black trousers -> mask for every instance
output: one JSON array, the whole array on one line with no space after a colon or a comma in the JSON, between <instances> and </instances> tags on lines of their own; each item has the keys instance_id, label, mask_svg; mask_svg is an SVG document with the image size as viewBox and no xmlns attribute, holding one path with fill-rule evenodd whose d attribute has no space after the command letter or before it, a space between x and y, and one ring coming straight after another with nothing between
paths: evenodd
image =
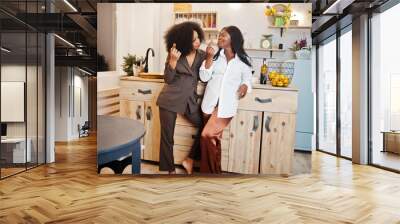
<instances>
[{"instance_id":1,"label":"black trousers","mask_svg":"<svg viewBox=\"0 0 400 224\"><path fill-rule=\"evenodd\" d=\"M159 171L175 171L173 152L174 138L174 131L176 122L177 114L176 112L169 111L166 109L160 107L159 109L161 130L160 148L160 152ZM188 107L183 115L195 126L199 128L198 132L193 145L192 145L189 157L194 160L200 160L201 151L200 150L200 137L203 125L202 116L199 110L191 113Z\"/></svg>"}]
</instances>

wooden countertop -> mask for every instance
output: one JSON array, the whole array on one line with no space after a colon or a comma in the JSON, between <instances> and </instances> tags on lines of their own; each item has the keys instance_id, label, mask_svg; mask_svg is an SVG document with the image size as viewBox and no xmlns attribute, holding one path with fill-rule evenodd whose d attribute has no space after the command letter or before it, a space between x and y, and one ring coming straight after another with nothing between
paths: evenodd
<instances>
[{"instance_id":1,"label":"wooden countertop","mask_svg":"<svg viewBox=\"0 0 400 224\"><path fill-rule=\"evenodd\" d=\"M164 83L164 79L148 79L135 76L123 76L119 79L121 80L130 81L138 81L151 82Z\"/></svg>"},{"instance_id":2,"label":"wooden countertop","mask_svg":"<svg viewBox=\"0 0 400 224\"><path fill-rule=\"evenodd\" d=\"M282 87L274 87L269 84L266 84L266 85L255 83L257 84L252 84L252 88L255 89L265 89L274 90L293 91L298 91L298 88L294 87L296 86ZM162 79L147 79L134 76L123 76L119 79L121 80L128 81L140 81L149 82L164 83L164 80Z\"/></svg>"}]
</instances>

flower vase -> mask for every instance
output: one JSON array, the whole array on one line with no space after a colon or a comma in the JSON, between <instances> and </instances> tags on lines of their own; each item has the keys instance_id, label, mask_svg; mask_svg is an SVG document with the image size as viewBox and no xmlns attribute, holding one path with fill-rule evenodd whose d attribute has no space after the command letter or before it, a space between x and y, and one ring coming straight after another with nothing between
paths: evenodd
<instances>
[{"instance_id":1,"label":"flower vase","mask_svg":"<svg viewBox=\"0 0 400 224\"><path fill-rule=\"evenodd\" d=\"M295 51L296 59L310 59L311 51L308 49L300 49L302 50Z\"/></svg>"},{"instance_id":2,"label":"flower vase","mask_svg":"<svg viewBox=\"0 0 400 224\"><path fill-rule=\"evenodd\" d=\"M278 27L282 26L285 26L285 22L284 18L280 16L276 16L274 22L275 26L280 26Z\"/></svg>"}]
</instances>

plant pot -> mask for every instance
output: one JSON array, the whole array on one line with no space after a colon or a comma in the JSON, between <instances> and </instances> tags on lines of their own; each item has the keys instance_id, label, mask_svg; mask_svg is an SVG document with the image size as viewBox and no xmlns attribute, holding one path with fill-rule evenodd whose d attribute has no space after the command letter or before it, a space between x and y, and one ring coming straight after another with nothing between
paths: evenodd
<instances>
[{"instance_id":1,"label":"plant pot","mask_svg":"<svg viewBox=\"0 0 400 224\"><path fill-rule=\"evenodd\" d=\"M274 22L275 26L285 26L285 21L283 17L277 16L276 15Z\"/></svg>"},{"instance_id":2,"label":"plant pot","mask_svg":"<svg viewBox=\"0 0 400 224\"><path fill-rule=\"evenodd\" d=\"M133 76L138 76L140 72L140 67L135 65L134 64L132 69L133 71Z\"/></svg>"},{"instance_id":3,"label":"plant pot","mask_svg":"<svg viewBox=\"0 0 400 224\"><path fill-rule=\"evenodd\" d=\"M286 57L289 59L296 59L295 51L289 50L291 51L286 51Z\"/></svg>"},{"instance_id":4,"label":"plant pot","mask_svg":"<svg viewBox=\"0 0 400 224\"><path fill-rule=\"evenodd\" d=\"M310 59L311 51L307 49L300 49L302 50L295 51L296 59Z\"/></svg>"}]
</instances>

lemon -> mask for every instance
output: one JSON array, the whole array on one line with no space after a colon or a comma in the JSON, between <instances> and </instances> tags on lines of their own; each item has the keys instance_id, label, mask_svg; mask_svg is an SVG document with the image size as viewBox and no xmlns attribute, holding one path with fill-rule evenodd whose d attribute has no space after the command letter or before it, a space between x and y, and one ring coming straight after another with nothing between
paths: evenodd
<instances>
[{"instance_id":1,"label":"lemon","mask_svg":"<svg viewBox=\"0 0 400 224\"><path fill-rule=\"evenodd\" d=\"M288 84L289 82L288 78L285 78L283 81L284 84Z\"/></svg>"}]
</instances>

